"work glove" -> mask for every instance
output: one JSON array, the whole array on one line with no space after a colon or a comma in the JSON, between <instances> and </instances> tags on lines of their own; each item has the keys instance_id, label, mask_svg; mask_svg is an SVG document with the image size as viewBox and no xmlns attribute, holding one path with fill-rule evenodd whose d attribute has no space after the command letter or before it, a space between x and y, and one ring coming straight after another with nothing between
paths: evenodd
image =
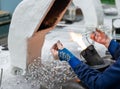
<instances>
[{"instance_id":1,"label":"work glove","mask_svg":"<svg viewBox=\"0 0 120 89\"><path fill-rule=\"evenodd\" d=\"M69 61L71 57L72 58L74 56L70 51L65 48L64 47L60 41L59 41L53 45L51 49L51 52L54 58L57 59L61 60L62 61Z\"/></svg>"}]
</instances>

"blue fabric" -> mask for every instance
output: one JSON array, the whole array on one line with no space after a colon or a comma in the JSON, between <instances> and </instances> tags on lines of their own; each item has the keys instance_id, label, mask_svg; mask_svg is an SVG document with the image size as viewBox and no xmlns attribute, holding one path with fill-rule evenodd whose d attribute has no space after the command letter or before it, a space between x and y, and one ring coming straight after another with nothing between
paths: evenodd
<instances>
[{"instance_id":1,"label":"blue fabric","mask_svg":"<svg viewBox=\"0 0 120 89\"><path fill-rule=\"evenodd\" d=\"M115 58L116 57L114 57L116 53L115 50L116 52L117 47L119 47L119 44L115 41L113 40L112 39L108 48L109 51L111 55ZM115 53L115 54L114 54L114 53Z\"/></svg>"},{"instance_id":2,"label":"blue fabric","mask_svg":"<svg viewBox=\"0 0 120 89\"><path fill-rule=\"evenodd\" d=\"M59 51L58 54L60 60L63 61L68 61L68 62L72 68L76 67L77 65L81 63L81 61L73 55L70 51L65 48L61 50L57 50ZM66 55L68 56L65 56Z\"/></svg>"},{"instance_id":3,"label":"blue fabric","mask_svg":"<svg viewBox=\"0 0 120 89\"><path fill-rule=\"evenodd\" d=\"M82 63L78 58L74 57L72 58L70 58L72 59L68 61L70 65L73 69L78 65Z\"/></svg>"},{"instance_id":4,"label":"blue fabric","mask_svg":"<svg viewBox=\"0 0 120 89\"><path fill-rule=\"evenodd\" d=\"M110 43L109 48L108 48L110 52L114 57L117 61L112 65L105 70L104 72L100 72L96 70L91 68L87 65L82 62L74 56L72 54L72 58L71 56L69 61L68 61L71 66L76 74L77 74L78 78L83 82L90 88L88 89L120 89L120 45L116 42L113 40ZM66 52L68 51L64 51L62 52ZM75 64L74 66L72 65ZM77 63L78 61L78 65Z\"/></svg>"}]
</instances>

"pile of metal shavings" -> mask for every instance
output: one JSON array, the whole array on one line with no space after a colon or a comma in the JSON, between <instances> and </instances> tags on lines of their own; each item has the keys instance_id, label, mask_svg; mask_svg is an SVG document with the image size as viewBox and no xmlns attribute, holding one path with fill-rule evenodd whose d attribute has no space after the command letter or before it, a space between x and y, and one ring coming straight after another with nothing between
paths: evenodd
<instances>
[{"instance_id":1,"label":"pile of metal shavings","mask_svg":"<svg viewBox=\"0 0 120 89\"><path fill-rule=\"evenodd\" d=\"M35 81L29 82L27 81L24 76L18 75L16 76L11 76L3 81L2 83L2 87L1 85L0 89L41 89L40 86L34 86L33 83Z\"/></svg>"},{"instance_id":2,"label":"pile of metal shavings","mask_svg":"<svg viewBox=\"0 0 120 89\"><path fill-rule=\"evenodd\" d=\"M27 72L25 77L28 82L33 81L34 81L32 85L35 86L40 86L40 85L44 86L48 89L61 89L63 83L64 83L69 80L74 79L76 76L68 64L69 63L58 61L47 61L47 62L43 64L42 62L41 64L41 60L42 59L38 58L36 59L35 59L33 63L29 64L28 68L28 72Z\"/></svg>"}]
</instances>

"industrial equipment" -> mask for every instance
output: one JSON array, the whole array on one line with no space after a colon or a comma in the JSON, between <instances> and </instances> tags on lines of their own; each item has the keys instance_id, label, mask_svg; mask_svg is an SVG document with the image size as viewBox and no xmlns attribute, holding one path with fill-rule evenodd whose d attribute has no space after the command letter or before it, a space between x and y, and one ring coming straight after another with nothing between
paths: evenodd
<instances>
[{"instance_id":1,"label":"industrial equipment","mask_svg":"<svg viewBox=\"0 0 120 89\"><path fill-rule=\"evenodd\" d=\"M41 50L44 42L45 36L50 30L54 30L53 29L59 21L60 21L64 14L67 8L71 2L71 0L39 0L35 1L33 0L31 1L27 0L23 0L17 7L13 15L9 32L8 40L8 44L9 50L11 54L11 64L14 75L15 74L17 70L17 72L22 72L21 70L23 70L23 75L27 69L27 65L34 61L35 58L41 57ZM20 47L20 50L17 49ZM17 44L14 44L15 43Z\"/></svg>"},{"instance_id":2,"label":"industrial equipment","mask_svg":"<svg viewBox=\"0 0 120 89\"><path fill-rule=\"evenodd\" d=\"M9 27L11 19L10 13L5 11L0 11L0 45L7 45L7 40L9 29Z\"/></svg>"},{"instance_id":3,"label":"industrial equipment","mask_svg":"<svg viewBox=\"0 0 120 89\"><path fill-rule=\"evenodd\" d=\"M113 18L112 21L112 31L113 39L114 39L119 42L120 42L120 18Z\"/></svg>"},{"instance_id":4,"label":"industrial equipment","mask_svg":"<svg viewBox=\"0 0 120 89\"><path fill-rule=\"evenodd\" d=\"M39 57L41 58L41 50L44 43L45 37L46 34L55 27L57 23L61 20L63 16L71 2L71 0L62 0L64 1L56 0L57 1L51 0L37 0L36 2L33 0L30 3L29 0L23 0L17 7L13 15L9 32L8 41L8 45L11 56L11 65L14 73L15 72L16 74L16 71L21 72L22 69L24 73L26 70L27 72L27 65L33 62L34 60L35 59ZM88 1L86 0L74 0L73 3L82 10L85 21L86 32L91 29L87 28L91 26L95 27L99 27L98 26L103 24L103 14L101 4L99 0L89 0L89 3L85 3ZM88 15L88 12L92 12L90 13ZM20 48L20 50L17 49ZM17 44L14 44L15 43Z\"/></svg>"},{"instance_id":5,"label":"industrial equipment","mask_svg":"<svg viewBox=\"0 0 120 89\"><path fill-rule=\"evenodd\" d=\"M54 66L55 65L54 69L57 69L57 71L50 71L53 67L53 66L52 63L46 62L49 65L47 66L42 65L41 62L42 60L41 55L44 43L46 34L50 31L54 29L57 24L59 23L67 9L70 4L72 0L30 0L32 1L27 0L23 0L17 7L14 12L13 15L9 31L8 41L8 45L10 54L10 59L11 67L10 67L13 74L17 75L21 75L26 73L31 66L33 68L31 68L33 72L29 71L32 73L32 77L29 78L37 78L42 84L42 82L48 85L49 84L51 84L51 81L54 81L56 85L55 77L53 73L59 74L59 72L61 73L60 75L64 76L63 73L63 71L59 71L59 69L64 68L63 65L61 68L56 66L57 65L53 62ZM87 32L88 35L94 28L95 28L101 25L105 25L103 23L103 13L100 1L99 0L73 0L73 2L76 6L80 8L83 13L83 15L85 23L83 27L85 28L81 29L80 30L86 29L85 30L85 37ZM40 65L38 70L37 71L36 66L37 65ZM43 73L42 71L41 73L42 69L39 69L42 68L43 68ZM56 77L57 81L59 78L57 77ZM62 78L60 77L60 79L64 79L62 76ZM64 34L60 35L63 36ZM36 63L37 64L35 65L34 63ZM88 2L89 1L89 3L85 3ZM48 46L50 45L48 44L47 44ZM52 66L52 67L48 67L51 66ZM41 83L36 83L39 84ZM42 78L41 76L42 74Z\"/></svg>"}]
</instances>

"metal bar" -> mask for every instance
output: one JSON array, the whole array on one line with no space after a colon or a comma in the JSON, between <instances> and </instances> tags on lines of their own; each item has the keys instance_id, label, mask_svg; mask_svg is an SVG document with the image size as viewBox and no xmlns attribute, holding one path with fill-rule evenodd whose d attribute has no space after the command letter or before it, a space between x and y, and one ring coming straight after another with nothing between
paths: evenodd
<instances>
[{"instance_id":1,"label":"metal bar","mask_svg":"<svg viewBox=\"0 0 120 89\"><path fill-rule=\"evenodd\" d=\"M4 21L0 22L0 26L8 24L10 24L10 21L12 20L6 20L8 21Z\"/></svg>"},{"instance_id":2,"label":"metal bar","mask_svg":"<svg viewBox=\"0 0 120 89\"><path fill-rule=\"evenodd\" d=\"M3 68L1 68L0 79L0 88L2 84L2 82L3 72Z\"/></svg>"}]
</instances>

